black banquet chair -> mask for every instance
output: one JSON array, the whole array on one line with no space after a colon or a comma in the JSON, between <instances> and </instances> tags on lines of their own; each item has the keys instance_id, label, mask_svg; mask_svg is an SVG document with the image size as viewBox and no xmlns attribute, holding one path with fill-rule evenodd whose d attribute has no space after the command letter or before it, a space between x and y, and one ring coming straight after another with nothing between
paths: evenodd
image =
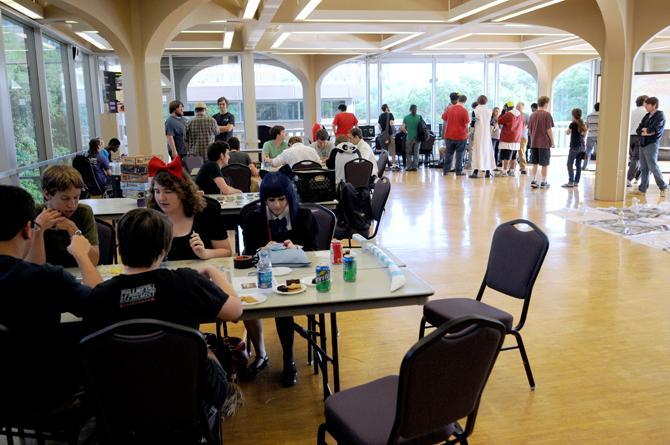
<instances>
[{"instance_id":1,"label":"black banquet chair","mask_svg":"<svg viewBox=\"0 0 670 445\"><path fill-rule=\"evenodd\" d=\"M335 214L329 209L321 205L314 203L301 203L299 207L309 208L316 220L318 226L317 245L317 250L329 250L334 234L337 220Z\"/></svg>"},{"instance_id":2,"label":"black banquet chair","mask_svg":"<svg viewBox=\"0 0 670 445\"><path fill-rule=\"evenodd\" d=\"M201 168L204 163L203 157L195 155L186 155L182 157L182 162L184 167L190 175L194 174L193 170Z\"/></svg>"},{"instance_id":3,"label":"black banquet chair","mask_svg":"<svg viewBox=\"0 0 670 445\"><path fill-rule=\"evenodd\" d=\"M500 322L482 317L470 316L456 319L444 324L414 345L406 354L402 362L399 375L388 376L332 395L325 402L325 423L319 427L317 445L325 444L325 432L329 433L338 443L350 445L361 445L459 443L467 445L467 438L473 431L480 399L505 337L505 328ZM467 418L464 429L457 421L463 418Z\"/></svg>"},{"instance_id":4,"label":"black banquet chair","mask_svg":"<svg viewBox=\"0 0 670 445\"><path fill-rule=\"evenodd\" d=\"M116 232L114 226L107 222L98 218L95 218L97 228L99 251L100 255L98 265L104 265L115 264L117 261L117 253Z\"/></svg>"},{"instance_id":5,"label":"black banquet chair","mask_svg":"<svg viewBox=\"0 0 670 445\"><path fill-rule=\"evenodd\" d=\"M373 164L366 159L360 158L356 158L347 162L344 167L345 181L351 184L355 187L369 187L373 169Z\"/></svg>"},{"instance_id":6,"label":"black banquet chair","mask_svg":"<svg viewBox=\"0 0 670 445\"><path fill-rule=\"evenodd\" d=\"M89 394L96 409L97 435L103 444L178 443L199 443L202 437L210 444L220 443L220 418L215 423L215 434L210 429L203 399L207 350L206 341L199 331L186 327L153 319L137 319L117 323L100 330L82 339L80 343L81 360Z\"/></svg>"},{"instance_id":7,"label":"black banquet chair","mask_svg":"<svg viewBox=\"0 0 670 445\"><path fill-rule=\"evenodd\" d=\"M388 161L388 153L386 150L382 150L380 154L379 155L377 162L378 172L377 176L380 178L383 177Z\"/></svg>"},{"instance_id":8,"label":"black banquet chair","mask_svg":"<svg viewBox=\"0 0 670 445\"><path fill-rule=\"evenodd\" d=\"M517 345L504 348L502 350L519 349L531 390L535 390L535 382L520 331L525 324L534 284L539 273L549 247L548 237L532 222L522 219L518 219L504 223L497 227L494 233L486 272L476 298L452 298L433 300L424 306L419 338L423 337L427 324L438 326L453 319L467 315L480 315L498 320L505 326L507 334L515 337ZM524 301L518 323L513 326L513 315L482 302L483 293L487 287L506 295ZM520 230L521 226L525 226L526 230Z\"/></svg>"},{"instance_id":9,"label":"black banquet chair","mask_svg":"<svg viewBox=\"0 0 670 445\"><path fill-rule=\"evenodd\" d=\"M304 160L296 163L291 167L293 171L316 170L320 170L323 168L321 164L317 162L310 160Z\"/></svg>"},{"instance_id":10,"label":"black banquet chair","mask_svg":"<svg viewBox=\"0 0 670 445\"><path fill-rule=\"evenodd\" d=\"M221 173L224 178L229 178L229 185L240 190L244 193L249 193L251 185L251 171L249 167L241 164L234 163L226 166L221 169Z\"/></svg>"}]
</instances>

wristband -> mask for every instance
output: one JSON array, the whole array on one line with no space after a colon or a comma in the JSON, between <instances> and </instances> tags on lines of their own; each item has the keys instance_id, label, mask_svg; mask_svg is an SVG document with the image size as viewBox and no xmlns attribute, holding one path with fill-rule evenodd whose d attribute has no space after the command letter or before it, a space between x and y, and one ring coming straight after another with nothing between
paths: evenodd
<instances>
[{"instance_id":1,"label":"wristband","mask_svg":"<svg viewBox=\"0 0 670 445\"><path fill-rule=\"evenodd\" d=\"M75 236L82 235L82 234L81 230L77 229L79 230L76 230L74 234L71 237L71 238Z\"/></svg>"}]
</instances>

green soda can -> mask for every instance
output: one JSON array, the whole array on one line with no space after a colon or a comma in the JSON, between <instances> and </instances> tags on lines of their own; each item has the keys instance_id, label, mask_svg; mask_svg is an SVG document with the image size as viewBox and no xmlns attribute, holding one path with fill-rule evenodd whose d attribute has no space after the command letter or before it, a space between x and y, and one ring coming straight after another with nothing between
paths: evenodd
<instances>
[{"instance_id":1,"label":"green soda can","mask_svg":"<svg viewBox=\"0 0 670 445\"><path fill-rule=\"evenodd\" d=\"M357 265L356 258L351 255L345 255L343 258L343 280L346 282L355 282L357 274Z\"/></svg>"},{"instance_id":2,"label":"green soda can","mask_svg":"<svg viewBox=\"0 0 670 445\"><path fill-rule=\"evenodd\" d=\"M319 292L329 292L331 288L330 266L327 264L316 265L316 279L315 277L316 290Z\"/></svg>"}]
</instances>

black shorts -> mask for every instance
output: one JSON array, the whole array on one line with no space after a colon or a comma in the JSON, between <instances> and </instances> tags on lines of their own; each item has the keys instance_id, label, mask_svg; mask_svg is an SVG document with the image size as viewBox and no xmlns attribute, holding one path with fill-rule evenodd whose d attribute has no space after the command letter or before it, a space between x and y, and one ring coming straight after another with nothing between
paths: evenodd
<instances>
[{"instance_id":1,"label":"black shorts","mask_svg":"<svg viewBox=\"0 0 670 445\"><path fill-rule=\"evenodd\" d=\"M550 163L550 154L551 150L548 148L531 148L530 159L529 163L542 166L548 166Z\"/></svg>"},{"instance_id":2,"label":"black shorts","mask_svg":"<svg viewBox=\"0 0 670 445\"><path fill-rule=\"evenodd\" d=\"M515 160L517 156L517 150L501 149L500 152L500 160Z\"/></svg>"}]
</instances>

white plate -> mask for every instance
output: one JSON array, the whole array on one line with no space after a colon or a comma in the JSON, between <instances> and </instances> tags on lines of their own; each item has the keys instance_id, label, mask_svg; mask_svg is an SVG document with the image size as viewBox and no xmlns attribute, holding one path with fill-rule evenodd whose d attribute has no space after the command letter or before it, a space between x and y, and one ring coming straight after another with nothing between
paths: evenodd
<instances>
[{"instance_id":1,"label":"white plate","mask_svg":"<svg viewBox=\"0 0 670 445\"><path fill-rule=\"evenodd\" d=\"M299 290L284 292L283 292L277 289L280 285L275 286L273 289L274 292L281 295L292 295L301 293L307 290L307 286L303 284L301 284L301 288Z\"/></svg>"},{"instance_id":2,"label":"white plate","mask_svg":"<svg viewBox=\"0 0 670 445\"><path fill-rule=\"evenodd\" d=\"M241 305L244 306L251 306L263 303L267 300L267 295L261 294L240 294L240 299L245 296L252 297L256 299L258 301L254 302L246 302L242 300L241 301Z\"/></svg>"},{"instance_id":3,"label":"white plate","mask_svg":"<svg viewBox=\"0 0 670 445\"><path fill-rule=\"evenodd\" d=\"M301 283L307 286L311 286L309 287L316 286L314 285L316 284L311 281L316 277L309 276L308 277L304 277L300 279Z\"/></svg>"},{"instance_id":4,"label":"white plate","mask_svg":"<svg viewBox=\"0 0 670 445\"><path fill-rule=\"evenodd\" d=\"M292 269L288 267L273 267L272 271L274 276L284 276L290 274L292 271Z\"/></svg>"}]
</instances>

